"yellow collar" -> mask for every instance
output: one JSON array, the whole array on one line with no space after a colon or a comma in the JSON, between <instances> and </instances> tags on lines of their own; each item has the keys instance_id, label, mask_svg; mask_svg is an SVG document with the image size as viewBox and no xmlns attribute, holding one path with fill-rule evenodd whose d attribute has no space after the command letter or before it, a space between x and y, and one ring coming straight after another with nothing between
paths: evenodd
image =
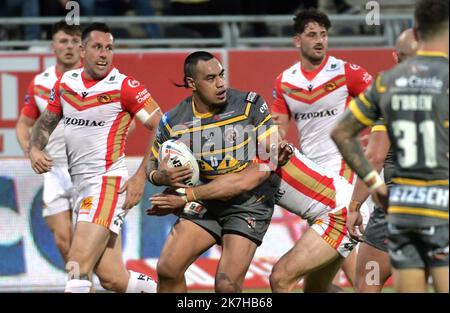
<instances>
[{"instance_id":1,"label":"yellow collar","mask_svg":"<svg viewBox=\"0 0 450 313\"><path fill-rule=\"evenodd\" d=\"M198 118L208 118L213 116L214 114L211 112L201 113L196 110L194 102L194 98L192 98L192 109L195 117Z\"/></svg>"},{"instance_id":2,"label":"yellow collar","mask_svg":"<svg viewBox=\"0 0 450 313\"><path fill-rule=\"evenodd\" d=\"M448 54L447 54L443 52L436 51L424 50L418 50L416 54L420 56L428 56L443 57L448 58Z\"/></svg>"}]
</instances>

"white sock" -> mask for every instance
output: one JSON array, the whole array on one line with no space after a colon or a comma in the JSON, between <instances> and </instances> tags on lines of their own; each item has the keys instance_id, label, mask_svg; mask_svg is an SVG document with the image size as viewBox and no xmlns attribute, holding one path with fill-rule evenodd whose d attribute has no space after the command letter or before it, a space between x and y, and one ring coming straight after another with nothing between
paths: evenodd
<instances>
[{"instance_id":1,"label":"white sock","mask_svg":"<svg viewBox=\"0 0 450 313\"><path fill-rule=\"evenodd\" d=\"M86 280L74 279L72 279L67 282L64 293L89 293L91 288L92 284L90 281Z\"/></svg>"},{"instance_id":2,"label":"white sock","mask_svg":"<svg viewBox=\"0 0 450 313\"><path fill-rule=\"evenodd\" d=\"M150 276L136 272L132 271L129 271L130 275L129 281L127 286L126 293L156 293L157 288L157 284Z\"/></svg>"}]
</instances>

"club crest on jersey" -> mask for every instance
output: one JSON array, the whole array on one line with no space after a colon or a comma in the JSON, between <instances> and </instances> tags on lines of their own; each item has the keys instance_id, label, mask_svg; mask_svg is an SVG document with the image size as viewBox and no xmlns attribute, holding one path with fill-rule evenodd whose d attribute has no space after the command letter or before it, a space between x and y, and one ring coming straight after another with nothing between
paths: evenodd
<instances>
[{"instance_id":1,"label":"club crest on jersey","mask_svg":"<svg viewBox=\"0 0 450 313\"><path fill-rule=\"evenodd\" d=\"M134 80L128 80L128 84L131 88L135 88L139 86L140 85L139 81L132 79Z\"/></svg>"},{"instance_id":2,"label":"club crest on jersey","mask_svg":"<svg viewBox=\"0 0 450 313\"><path fill-rule=\"evenodd\" d=\"M100 103L104 104L112 102L112 101L111 97L107 94L102 94L98 96L97 99Z\"/></svg>"},{"instance_id":3,"label":"club crest on jersey","mask_svg":"<svg viewBox=\"0 0 450 313\"><path fill-rule=\"evenodd\" d=\"M332 82L330 82L324 85L324 87L325 91L330 92L331 92L337 88L337 87L336 83Z\"/></svg>"},{"instance_id":4,"label":"club crest on jersey","mask_svg":"<svg viewBox=\"0 0 450 313\"><path fill-rule=\"evenodd\" d=\"M80 209L82 211L88 211L92 209L93 203L93 196L91 196L84 198L82 201Z\"/></svg>"}]
</instances>

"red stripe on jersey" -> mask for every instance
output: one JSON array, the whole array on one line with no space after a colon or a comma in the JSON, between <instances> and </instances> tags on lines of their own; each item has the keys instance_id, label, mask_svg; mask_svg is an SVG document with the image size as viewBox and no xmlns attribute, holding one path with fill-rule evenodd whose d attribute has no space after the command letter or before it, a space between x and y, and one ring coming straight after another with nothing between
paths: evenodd
<instances>
[{"instance_id":1,"label":"red stripe on jersey","mask_svg":"<svg viewBox=\"0 0 450 313\"><path fill-rule=\"evenodd\" d=\"M283 90L281 86L282 76L284 75L280 74L277 78L273 94L274 99L271 111L277 113L285 114L289 115L289 119L291 117L291 113L287 104L283 96Z\"/></svg>"},{"instance_id":2,"label":"red stripe on jersey","mask_svg":"<svg viewBox=\"0 0 450 313\"><path fill-rule=\"evenodd\" d=\"M118 130L119 132L119 127L122 121L122 119L129 115L129 113L124 111L123 111L118 114L111 127L107 138L107 149L105 157L106 162L105 166L107 171L108 170L115 160L114 161L113 155L115 151L115 141ZM124 131L121 137L121 141L120 152L119 156L122 154L125 140L125 136L127 132L128 131ZM128 122L127 129L128 129L129 124Z\"/></svg>"},{"instance_id":3,"label":"red stripe on jersey","mask_svg":"<svg viewBox=\"0 0 450 313\"><path fill-rule=\"evenodd\" d=\"M286 82L282 82L282 87L284 94L293 99L308 104L312 104L327 95L340 88L341 87L346 85L346 79L344 75L337 75L337 76L318 86L310 91L291 84ZM291 92L285 92L287 88Z\"/></svg>"},{"instance_id":4,"label":"red stripe on jersey","mask_svg":"<svg viewBox=\"0 0 450 313\"><path fill-rule=\"evenodd\" d=\"M291 176L287 171L282 168L278 170L278 171L284 181L285 181L290 185L300 192L313 199L323 204L332 208L335 208L336 204L334 200L326 197L322 194L312 190L298 180ZM279 172L281 169L281 173Z\"/></svg>"},{"instance_id":5,"label":"red stripe on jersey","mask_svg":"<svg viewBox=\"0 0 450 313\"><path fill-rule=\"evenodd\" d=\"M44 86L40 85L35 85L34 88L34 95L39 97L45 100L48 100L49 98L51 89L48 88Z\"/></svg>"},{"instance_id":6,"label":"red stripe on jersey","mask_svg":"<svg viewBox=\"0 0 450 313\"><path fill-rule=\"evenodd\" d=\"M329 218L329 223L327 228L322 236L324 238L326 237L331 238L330 235L334 228L335 220L334 216ZM335 249L335 246L334 247Z\"/></svg>"},{"instance_id":7,"label":"red stripe on jersey","mask_svg":"<svg viewBox=\"0 0 450 313\"><path fill-rule=\"evenodd\" d=\"M345 206L342 210L342 217L344 221L344 224L341 232L340 235L337 240L337 247L339 246L344 238L345 234L346 236L347 230L346 222L347 220L347 209Z\"/></svg>"},{"instance_id":8,"label":"red stripe on jersey","mask_svg":"<svg viewBox=\"0 0 450 313\"><path fill-rule=\"evenodd\" d=\"M298 158L294 155L293 155L290 160L296 167L307 175L313 178L330 189L335 190L334 181L333 183L333 178L328 177L320 174L307 166Z\"/></svg>"},{"instance_id":9,"label":"red stripe on jersey","mask_svg":"<svg viewBox=\"0 0 450 313\"><path fill-rule=\"evenodd\" d=\"M340 176L343 176L346 165L346 163L344 159L341 160L341 165L339 173Z\"/></svg>"},{"instance_id":10,"label":"red stripe on jersey","mask_svg":"<svg viewBox=\"0 0 450 313\"><path fill-rule=\"evenodd\" d=\"M93 107L107 104L113 102L121 102L120 95L120 90L113 90L107 91L90 96L87 96L84 98L73 90L67 84L63 83L61 87L63 91L61 96L66 102L79 111L85 110Z\"/></svg>"},{"instance_id":11,"label":"red stripe on jersey","mask_svg":"<svg viewBox=\"0 0 450 313\"><path fill-rule=\"evenodd\" d=\"M341 167L339 173L340 176L344 178L351 184L353 184L355 174L348 165L343 158L341 161Z\"/></svg>"}]
</instances>

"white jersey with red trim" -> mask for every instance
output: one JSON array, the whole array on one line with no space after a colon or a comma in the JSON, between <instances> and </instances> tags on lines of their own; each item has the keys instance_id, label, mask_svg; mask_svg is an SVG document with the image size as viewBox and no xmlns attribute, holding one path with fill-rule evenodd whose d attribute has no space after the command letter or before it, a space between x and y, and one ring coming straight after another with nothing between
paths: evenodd
<instances>
[{"instance_id":1,"label":"white jersey with red trim","mask_svg":"<svg viewBox=\"0 0 450 313\"><path fill-rule=\"evenodd\" d=\"M352 64L328 55L319 68L313 72L308 73L302 70L300 61L288 69L277 77L274 93L274 100L272 111L276 113L288 114L295 119L297 127L300 147L303 154L321 166L325 167L345 176L345 170L343 160L336 146L330 137L330 133L342 113L346 110L347 104L352 97L356 96L366 88L372 81L371 75L365 70L357 65Z\"/></svg>"},{"instance_id":2,"label":"white jersey with red trim","mask_svg":"<svg viewBox=\"0 0 450 313\"><path fill-rule=\"evenodd\" d=\"M332 211L341 208L346 208L350 202L352 194L353 186L344 178L333 172L318 165L305 156L296 148L294 153L288 163L277 169L276 173L281 179L281 183L278 191L275 197L276 203L291 212L308 221L309 224L312 224Z\"/></svg>"},{"instance_id":3,"label":"white jersey with red trim","mask_svg":"<svg viewBox=\"0 0 450 313\"><path fill-rule=\"evenodd\" d=\"M37 120L42 112L46 109L51 90L59 77L56 71L56 66L50 66L44 71L34 77L29 86L25 96L24 105L22 110L22 114L32 119ZM45 150L52 158L55 165L67 166L67 159L64 138L64 130L63 121L61 121L54 130L51 135Z\"/></svg>"},{"instance_id":4,"label":"white jersey with red trim","mask_svg":"<svg viewBox=\"0 0 450 313\"><path fill-rule=\"evenodd\" d=\"M117 69L113 67L106 77L99 81L87 80L82 69L73 70L65 73L56 83L52 92L47 109L62 116L64 120L64 133L66 142L69 165L69 169L72 176L79 176L73 178L77 181L100 175L129 176L124 160L124 148L129 126L135 114L146 106L155 106L154 110L159 108L145 87L132 78L120 73Z\"/></svg>"}]
</instances>

